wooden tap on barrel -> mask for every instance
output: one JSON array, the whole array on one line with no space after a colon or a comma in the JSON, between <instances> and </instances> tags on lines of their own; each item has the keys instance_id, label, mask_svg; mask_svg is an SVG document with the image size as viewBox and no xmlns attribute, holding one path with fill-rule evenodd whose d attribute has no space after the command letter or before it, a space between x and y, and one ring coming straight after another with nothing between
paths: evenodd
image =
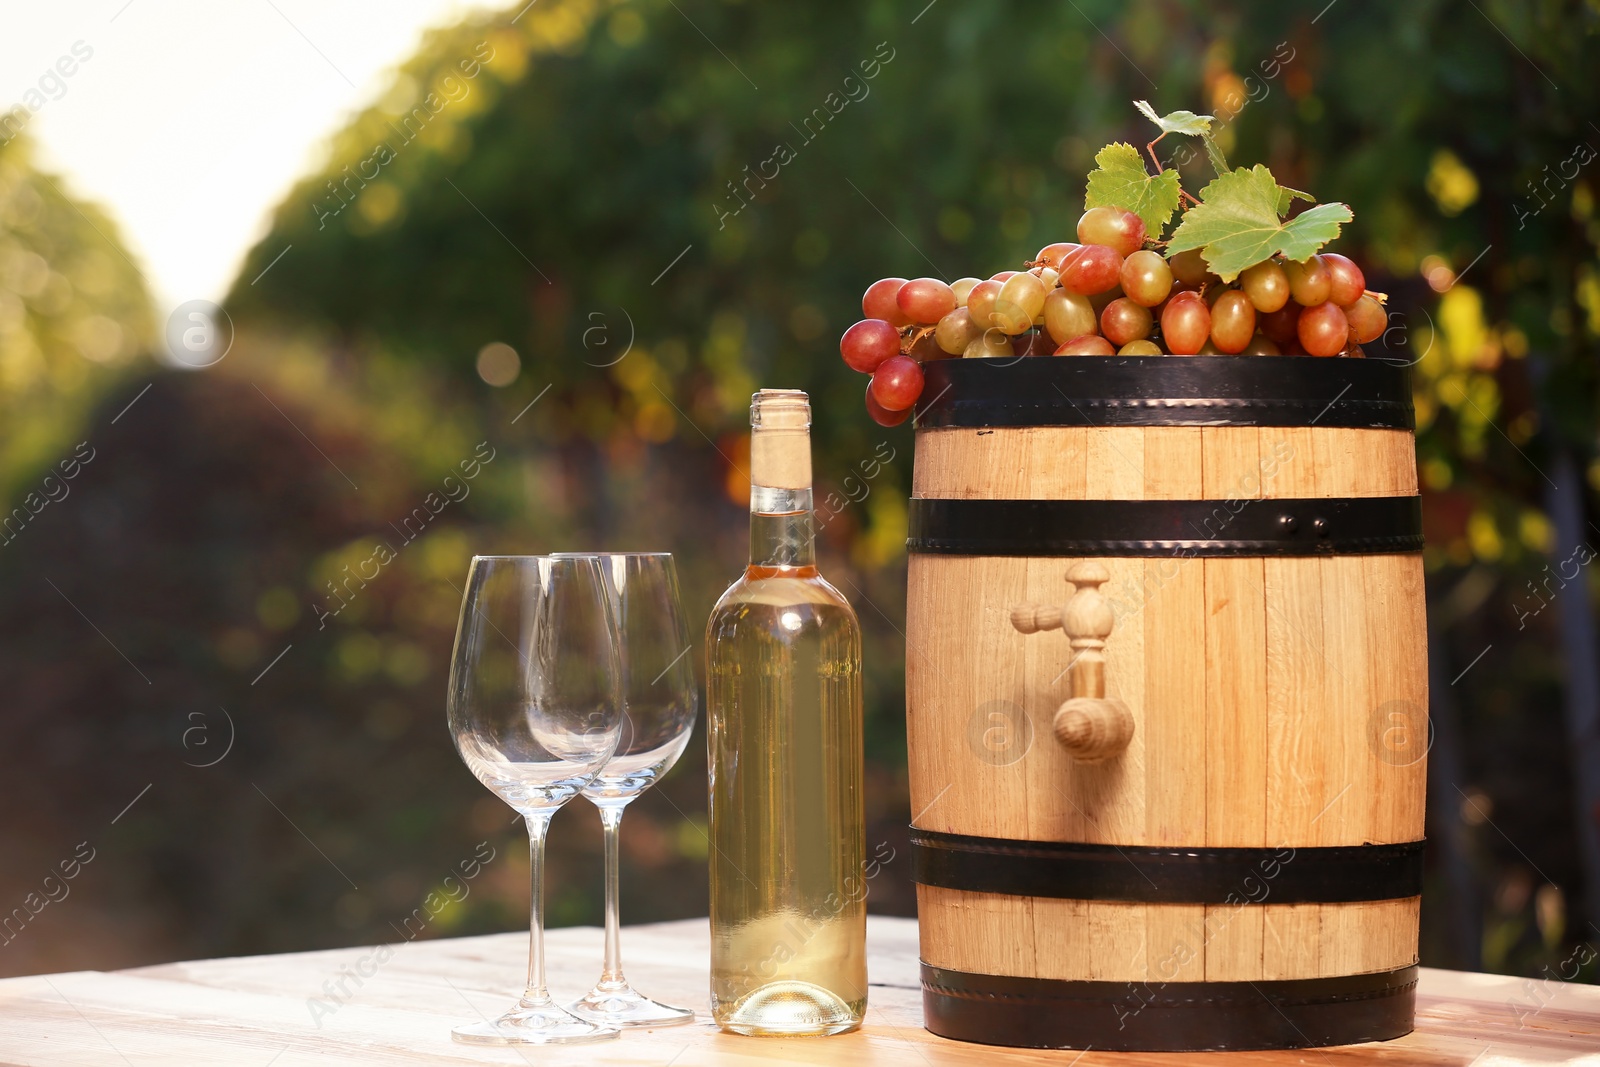
<instances>
[{"instance_id":1,"label":"wooden tap on barrel","mask_svg":"<svg viewBox=\"0 0 1600 1067\"><path fill-rule=\"evenodd\" d=\"M1129 745L1134 727L1133 715L1122 701L1106 696L1105 644L1115 626L1114 612L1099 587L1111 577L1104 565L1085 561L1073 566L1065 578L1076 590L1066 603L1059 608L1026 603L1013 607L1010 614L1013 627L1024 635L1059 629L1067 634L1073 655L1070 664L1072 697L1060 705L1053 718L1053 730L1058 741L1075 760L1088 763L1103 761L1120 755Z\"/></svg>"}]
</instances>

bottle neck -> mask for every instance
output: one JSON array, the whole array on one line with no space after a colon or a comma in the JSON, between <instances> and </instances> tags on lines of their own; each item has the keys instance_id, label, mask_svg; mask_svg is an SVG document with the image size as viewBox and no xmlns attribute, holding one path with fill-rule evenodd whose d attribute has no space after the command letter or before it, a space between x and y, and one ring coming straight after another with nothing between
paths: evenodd
<instances>
[{"instance_id":1,"label":"bottle neck","mask_svg":"<svg viewBox=\"0 0 1600 1067\"><path fill-rule=\"evenodd\" d=\"M782 569L815 567L812 490L808 488L798 489L776 488L751 485L750 545L750 563L752 567Z\"/></svg>"}]
</instances>

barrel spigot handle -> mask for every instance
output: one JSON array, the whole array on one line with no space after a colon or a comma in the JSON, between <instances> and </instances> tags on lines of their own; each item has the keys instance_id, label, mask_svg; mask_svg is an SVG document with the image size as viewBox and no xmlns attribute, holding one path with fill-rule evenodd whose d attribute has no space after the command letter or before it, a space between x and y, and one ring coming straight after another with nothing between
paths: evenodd
<instances>
[{"instance_id":1,"label":"barrel spigot handle","mask_svg":"<svg viewBox=\"0 0 1600 1067\"><path fill-rule=\"evenodd\" d=\"M1020 603L1010 613L1013 627L1024 635L1060 628L1070 640L1073 657L1070 663L1072 697L1063 703L1054 714L1053 729L1058 741L1076 761L1099 762L1121 754L1131 741L1134 725L1132 714L1120 700L1105 696L1106 676L1105 644L1115 625L1114 613L1099 587L1111 577L1103 564L1079 561L1066 574L1075 591L1062 608Z\"/></svg>"}]
</instances>

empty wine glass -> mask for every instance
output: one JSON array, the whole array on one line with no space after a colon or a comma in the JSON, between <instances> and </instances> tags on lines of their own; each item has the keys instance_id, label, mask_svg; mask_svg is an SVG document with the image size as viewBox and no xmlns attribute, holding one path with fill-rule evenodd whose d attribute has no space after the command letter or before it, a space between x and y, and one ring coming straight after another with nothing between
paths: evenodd
<instances>
[{"instance_id":1,"label":"empty wine glass","mask_svg":"<svg viewBox=\"0 0 1600 1067\"><path fill-rule=\"evenodd\" d=\"M675 764L687 745L697 712L698 694L690 652L691 644L682 614L673 559L668 553L614 553L594 555L605 575L623 640L623 734L609 762L581 791L599 810L605 835L605 958L601 977L591 992L568 1007L573 1014L616 1027L668 1026L693 1021L694 1011L658 1003L632 989L620 966L618 830L624 809Z\"/></svg>"},{"instance_id":2,"label":"empty wine glass","mask_svg":"<svg viewBox=\"0 0 1600 1067\"><path fill-rule=\"evenodd\" d=\"M543 857L546 832L553 813L585 787L613 754L621 733L622 716L620 644L612 597L597 560L530 556L477 556L472 560L453 653L448 701L448 725L461 758L481 782L524 817L530 839L531 893L530 947L527 986L518 1003L497 1019L453 1028L456 1041L500 1045L562 1043L616 1037L617 1029L572 1015L553 1002L545 986L543 939Z\"/></svg>"}]
</instances>

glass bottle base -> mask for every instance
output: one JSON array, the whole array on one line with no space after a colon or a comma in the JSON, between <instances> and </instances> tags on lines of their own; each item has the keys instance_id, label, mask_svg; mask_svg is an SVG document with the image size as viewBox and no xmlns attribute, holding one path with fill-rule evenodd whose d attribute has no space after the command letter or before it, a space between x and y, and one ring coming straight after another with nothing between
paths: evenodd
<instances>
[{"instance_id":1,"label":"glass bottle base","mask_svg":"<svg viewBox=\"0 0 1600 1067\"><path fill-rule=\"evenodd\" d=\"M725 1018L716 1020L723 1030L747 1036L827 1036L852 1031L860 1026L860 1016L848 1003L829 991L810 983L794 981L779 981L760 987L739 1000Z\"/></svg>"}]
</instances>

